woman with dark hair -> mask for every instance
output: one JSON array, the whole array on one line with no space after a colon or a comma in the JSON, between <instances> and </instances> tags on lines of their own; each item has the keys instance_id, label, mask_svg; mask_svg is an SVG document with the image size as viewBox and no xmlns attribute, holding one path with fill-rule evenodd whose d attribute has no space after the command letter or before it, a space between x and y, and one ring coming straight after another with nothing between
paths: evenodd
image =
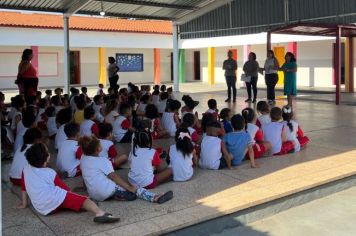
<instances>
[{"instance_id":1,"label":"woman with dark hair","mask_svg":"<svg viewBox=\"0 0 356 236\"><path fill-rule=\"evenodd\" d=\"M248 99L244 101L247 102L251 102L255 103L257 98L257 82L258 78L259 66L258 62L256 60L256 55L254 52L250 52L248 57L248 61L246 61L243 67L243 70L246 76L246 77L250 77L250 82L246 82L246 86L248 95ZM251 90L252 88L254 95L254 97L252 101L251 99L252 95Z\"/></svg>"},{"instance_id":2,"label":"woman with dark hair","mask_svg":"<svg viewBox=\"0 0 356 236\"><path fill-rule=\"evenodd\" d=\"M38 73L36 68L32 65L31 61L33 57L33 51L30 49L25 49L23 52L20 64L19 63L17 79L15 82L18 86L20 94L24 94L27 103L29 104L33 103L31 101L36 95L38 84Z\"/></svg>"},{"instance_id":3,"label":"woman with dark hair","mask_svg":"<svg viewBox=\"0 0 356 236\"><path fill-rule=\"evenodd\" d=\"M116 59L115 61L114 57L109 57L108 60L109 64L107 68L108 75L110 86L110 88L115 88L117 87L117 83L119 79L118 71L120 70L118 66L116 64Z\"/></svg>"},{"instance_id":4,"label":"woman with dark hair","mask_svg":"<svg viewBox=\"0 0 356 236\"><path fill-rule=\"evenodd\" d=\"M279 63L277 59L275 58L273 50L268 50L267 53L267 58L265 62L263 70L265 71L265 81L267 88L267 95L268 103L270 104L274 104L275 102L275 87L278 82L278 75Z\"/></svg>"},{"instance_id":5,"label":"woman with dark hair","mask_svg":"<svg viewBox=\"0 0 356 236\"><path fill-rule=\"evenodd\" d=\"M285 56L285 62L282 66L280 70L284 71L284 94L287 95L288 105L288 106L292 107L293 103L293 99L297 94L296 79L297 66L296 59L293 53L289 52L287 52Z\"/></svg>"}]
</instances>

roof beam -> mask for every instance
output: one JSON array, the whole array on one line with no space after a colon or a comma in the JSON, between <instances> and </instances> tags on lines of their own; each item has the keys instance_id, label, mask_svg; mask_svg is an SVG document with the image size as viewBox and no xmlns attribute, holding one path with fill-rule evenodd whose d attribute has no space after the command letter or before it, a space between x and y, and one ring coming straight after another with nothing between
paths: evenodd
<instances>
[{"instance_id":1,"label":"roof beam","mask_svg":"<svg viewBox=\"0 0 356 236\"><path fill-rule=\"evenodd\" d=\"M179 9L186 10L193 10L197 9L197 8L193 6L177 4L173 4L157 2L152 2L140 0L135 1L129 0L96 0L94 1L106 2L117 3L133 5L146 6L156 7L167 8Z\"/></svg>"},{"instance_id":2,"label":"roof beam","mask_svg":"<svg viewBox=\"0 0 356 236\"><path fill-rule=\"evenodd\" d=\"M115 13L107 12L106 12L105 16L108 17L114 17L132 19L130 18L139 19L157 20L172 20L171 18L165 17L161 17L145 15L126 14ZM79 11L78 14L91 15L98 15L98 12L88 11Z\"/></svg>"},{"instance_id":3,"label":"roof beam","mask_svg":"<svg viewBox=\"0 0 356 236\"><path fill-rule=\"evenodd\" d=\"M75 14L76 13L84 7L91 2L95 1L93 0L77 0L71 1L73 0L68 0L63 4L65 8L67 4L70 7L66 9L64 13L64 14L69 15ZM71 3L70 5L68 4Z\"/></svg>"},{"instance_id":4,"label":"roof beam","mask_svg":"<svg viewBox=\"0 0 356 236\"><path fill-rule=\"evenodd\" d=\"M185 23L195 19L203 15L220 7L230 3L233 0L215 0L209 4L205 5L205 6L200 8L200 9L195 11L191 13L189 13L182 17L174 20L176 24L181 25Z\"/></svg>"}]
</instances>

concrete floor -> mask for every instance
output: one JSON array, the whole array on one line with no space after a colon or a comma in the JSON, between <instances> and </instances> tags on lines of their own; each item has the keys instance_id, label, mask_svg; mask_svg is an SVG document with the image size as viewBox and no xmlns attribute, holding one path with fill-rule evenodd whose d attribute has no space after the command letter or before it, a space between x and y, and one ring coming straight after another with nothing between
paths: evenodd
<instances>
[{"instance_id":1,"label":"concrete floor","mask_svg":"<svg viewBox=\"0 0 356 236\"><path fill-rule=\"evenodd\" d=\"M266 202L338 179L356 174L356 107L350 106L338 106L328 103L312 102L297 100L295 106L297 118L311 141L306 149L298 153L276 158L271 157L258 160L261 168L252 170L247 162L231 170L212 171L196 169L192 180L184 183L171 182L158 187L155 191L160 192L173 190L175 195L173 200L161 206L139 200L132 202L123 202L109 201L100 203L100 207L121 217L121 222L113 225L97 225L92 222L92 216L86 212L81 213L63 212L48 216L40 216L30 208L22 210L16 210L12 208L20 200L13 192L18 193L19 189L11 187L8 182L7 174L10 163L2 162L2 177L3 235L152 235L156 235L174 230ZM196 108L200 114L207 110L207 99L216 98L220 109L229 106L237 113L247 106L241 93L237 103L228 105L224 103L225 93L213 91L193 83L189 88L184 88L201 104ZM81 186L80 178L65 180L70 187ZM154 145L167 148L171 140L163 140ZM127 147L118 145L119 152L127 153ZM127 179L127 170L118 170L120 175ZM282 99L277 102L278 107L284 105L286 101ZM259 97L264 98L265 94L261 92Z\"/></svg>"},{"instance_id":2,"label":"concrete floor","mask_svg":"<svg viewBox=\"0 0 356 236\"><path fill-rule=\"evenodd\" d=\"M210 236L214 236L290 236L309 235L318 236L354 236L356 232L356 225L354 221L356 218L356 202L355 198L356 194L356 187L354 187L349 189L308 203L291 209L259 221L240 227L225 230L219 234L214 234Z\"/></svg>"}]
</instances>

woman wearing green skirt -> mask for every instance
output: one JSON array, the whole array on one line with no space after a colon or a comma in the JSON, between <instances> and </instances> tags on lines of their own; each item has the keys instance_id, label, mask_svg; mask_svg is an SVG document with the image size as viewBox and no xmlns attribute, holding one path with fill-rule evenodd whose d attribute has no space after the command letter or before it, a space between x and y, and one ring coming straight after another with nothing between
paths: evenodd
<instances>
[{"instance_id":1,"label":"woman wearing green skirt","mask_svg":"<svg viewBox=\"0 0 356 236\"><path fill-rule=\"evenodd\" d=\"M284 71L284 94L287 95L288 105L288 106L292 106L293 104L293 99L297 94L296 78L297 66L296 60L294 54L290 52L287 52L285 56L285 62L282 66L280 70Z\"/></svg>"}]
</instances>

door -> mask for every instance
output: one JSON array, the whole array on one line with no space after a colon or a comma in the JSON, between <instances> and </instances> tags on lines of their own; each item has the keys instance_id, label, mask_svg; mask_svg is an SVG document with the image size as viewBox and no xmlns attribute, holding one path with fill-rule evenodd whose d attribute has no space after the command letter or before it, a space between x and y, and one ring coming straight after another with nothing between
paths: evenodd
<instances>
[{"instance_id":1,"label":"door","mask_svg":"<svg viewBox=\"0 0 356 236\"><path fill-rule=\"evenodd\" d=\"M194 80L201 80L200 61L200 51L194 51Z\"/></svg>"},{"instance_id":2,"label":"door","mask_svg":"<svg viewBox=\"0 0 356 236\"><path fill-rule=\"evenodd\" d=\"M70 84L81 84L80 71L80 51L70 51L70 69L69 67L70 73Z\"/></svg>"}]
</instances>

